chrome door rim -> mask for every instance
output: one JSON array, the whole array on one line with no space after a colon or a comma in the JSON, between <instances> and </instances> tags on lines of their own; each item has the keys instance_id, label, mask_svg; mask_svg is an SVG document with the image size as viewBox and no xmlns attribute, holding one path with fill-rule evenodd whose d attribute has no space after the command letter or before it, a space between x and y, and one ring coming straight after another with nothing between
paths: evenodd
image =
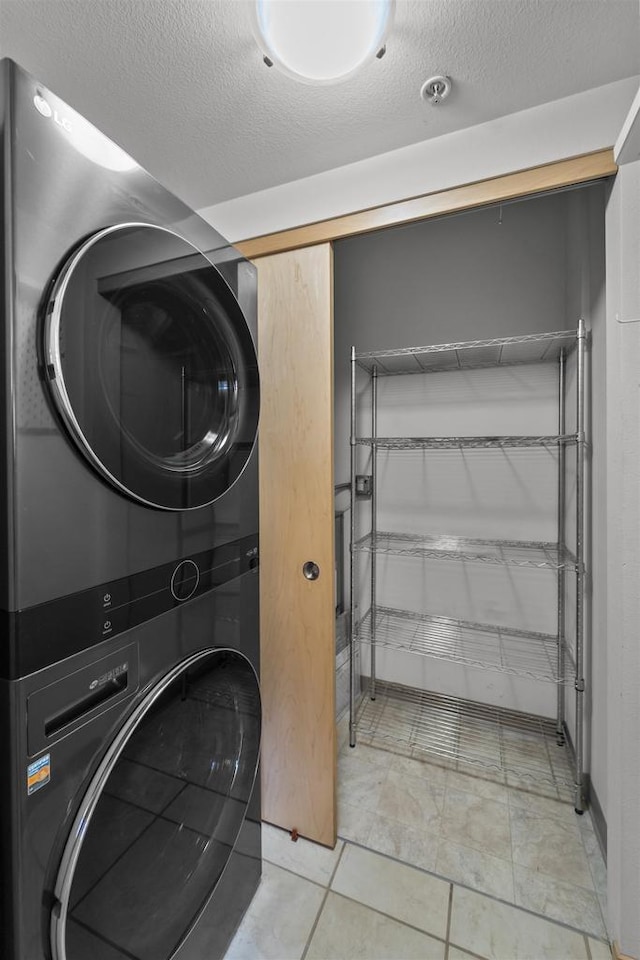
<instances>
[{"instance_id":1,"label":"chrome door rim","mask_svg":"<svg viewBox=\"0 0 640 960\"><path fill-rule=\"evenodd\" d=\"M85 455L101 475L108 479L118 490L146 506L171 512L194 510L209 506L231 489L243 474L252 456L257 440L257 428L253 439L251 451L238 475L225 491L208 501L191 507L173 507L149 500L124 485L106 466L93 450L75 414L66 387L59 346L62 309L67 289L76 268L89 249L105 237L125 229L150 229L160 231L186 244L205 259L212 269L217 270L207 256L190 241L168 228L150 223L132 221L120 223L100 230L84 241L62 268L55 281L46 307L44 325L45 370L53 369L54 376L47 375L47 380L56 400L56 407L67 427ZM227 283L221 275L222 282Z\"/></svg>"},{"instance_id":2,"label":"chrome door rim","mask_svg":"<svg viewBox=\"0 0 640 960\"><path fill-rule=\"evenodd\" d=\"M128 741L142 719L173 681L193 665L213 654L231 653L243 658L253 673L259 691L259 681L256 671L247 657L239 651L228 647L201 650L176 664L153 688L131 714L113 739L85 792L67 839L58 871L54 891L55 903L51 913L50 930L50 942L53 960L67 960L66 945L66 924L71 890L77 864L91 820L109 778ZM259 764L258 761L252 777L250 796L253 790ZM258 760L260 755L261 727L258 748ZM231 852L235 849L236 839ZM229 857L222 872L229 862Z\"/></svg>"}]
</instances>

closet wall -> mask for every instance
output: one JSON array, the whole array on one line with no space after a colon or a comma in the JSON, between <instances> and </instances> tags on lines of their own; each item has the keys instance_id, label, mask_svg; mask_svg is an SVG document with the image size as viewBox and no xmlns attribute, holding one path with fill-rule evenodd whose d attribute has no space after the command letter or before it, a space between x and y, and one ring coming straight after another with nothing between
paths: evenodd
<instances>
[{"instance_id":1,"label":"closet wall","mask_svg":"<svg viewBox=\"0 0 640 960\"><path fill-rule=\"evenodd\" d=\"M337 242L335 246L335 437L336 483L349 476L349 354L352 343L361 351L524 334L575 327L580 314L594 330L594 493L593 571L599 588L592 607L598 642L592 665L588 710L594 710L594 737L592 768L600 802L605 805L604 694L601 533L604 496L601 466L604 452L603 395L604 345L603 186L540 197ZM508 457L494 451L392 453L379 455L380 529L416 529L460 535L555 540L556 454L531 449L509 451ZM423 377L380 378L378 435L440 435L556 432L557 424L557 378L552 365ZM381 558L377 583L387 605L555 632L556 581L553 572L449 563L423 565L413 559ZM548 716L555 715L555 687L436 660L378 652L379 677ZM369 433L366 377L361 378L362 433ZM358 504L359 532L368 530L369 503ZM369 569L365 558L359 565L360 596L365 597ZM567 689L568 721L572 728L572 688ZM569 476L568 501L574 487Z\"/></svg>"}]
</instances>

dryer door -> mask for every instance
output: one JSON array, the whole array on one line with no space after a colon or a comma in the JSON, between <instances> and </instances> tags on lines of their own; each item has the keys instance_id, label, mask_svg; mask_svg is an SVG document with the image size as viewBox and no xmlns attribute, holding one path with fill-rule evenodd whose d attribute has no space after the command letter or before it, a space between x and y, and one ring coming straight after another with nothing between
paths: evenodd
<instances>
[{"instance_id":1,"label":"dryer door","mask_svg":"<svg viewBox=\"0 0 640 960\"><path fill-rule=\"evenodd\" d=\"M258 763L261 721L258 680L248 660L236 651L208 649L186 659L157 684L124 724L104 757L81 804L65 848L55 888L56 903L51 918L51 945L54 960L85 960L93 956L147 960L170 960L202 912L232 852L251 796Z\"/></svg>"},{"instance_id":2,"label":"dryer door","mask_svg":"<svg viewBox=\"0 0 640 960\"><path fill-rule=\"evenodd\" d=\"M255 443L259 406L259 389L256 352L244 315L229 286L208 259L188 242L167 229L147 224L124 224L100 231L81 245L57 276L44 317L44 370L55 406L80 450L107 481L143 504L171 510L193 509L215 501L233 484L243 470Z\"/></svg>"}]
</instances>

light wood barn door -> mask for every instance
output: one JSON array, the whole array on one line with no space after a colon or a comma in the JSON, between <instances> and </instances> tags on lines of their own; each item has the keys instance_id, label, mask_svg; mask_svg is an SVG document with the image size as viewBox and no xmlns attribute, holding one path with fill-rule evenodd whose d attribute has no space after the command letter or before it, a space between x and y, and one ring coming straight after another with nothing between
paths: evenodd
<instances>
[{"instance_id":1,"label":"light wood barn door","mask_svg":"<svg viewBox=\"0 0 640 960\"><path fill-rule=\"evenodd\" d=\"M331 847L336 841L335 626L333 454L333 254L329 243L258 259L259 356L262 394L260 429L261 678L263 701L262 777L263 819ZM306 579L303 568L310 561L320 569L317 579Z\"/></svg>"}]
</instances>

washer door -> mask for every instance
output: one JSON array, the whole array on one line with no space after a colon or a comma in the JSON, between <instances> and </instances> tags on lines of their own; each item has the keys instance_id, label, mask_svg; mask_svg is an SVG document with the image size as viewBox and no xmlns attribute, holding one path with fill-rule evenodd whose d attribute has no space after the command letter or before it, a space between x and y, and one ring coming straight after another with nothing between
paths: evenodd
<instances>
[{"instance_id":1,"label":"washer door","mask_svg":"<svg viewBox=\"0 0 640 960\"><path fill-rule=\"evenodd\" d=\"M117 735L99 767L80 806L63 855L55 890L56 902L50 923L53 960L87 960L93 956L147 960L167 960L172 957L204 908L232 852L249 803L258 764L261 721L259 686L248 659L231 650L204 650L174 668L144 699Z\"/></svg>"},{"instance_id":2,"label":"washer door","mask_svg":"<svg viewBox=\"0 0 640 960\"><path fill-rule=\"evenodd\" d=\"M148 505L171 510L193 509L213 502L233 484L244 468L255 443L259 408L259 386L256 353L242 310L225 280L207 258L184 239L166 229L146 224L125 224L101 230L80 246L58 275L44 317L44 366L54 402L78 447L105 479L133 498Z\"/></svg>"}]
</instances>

